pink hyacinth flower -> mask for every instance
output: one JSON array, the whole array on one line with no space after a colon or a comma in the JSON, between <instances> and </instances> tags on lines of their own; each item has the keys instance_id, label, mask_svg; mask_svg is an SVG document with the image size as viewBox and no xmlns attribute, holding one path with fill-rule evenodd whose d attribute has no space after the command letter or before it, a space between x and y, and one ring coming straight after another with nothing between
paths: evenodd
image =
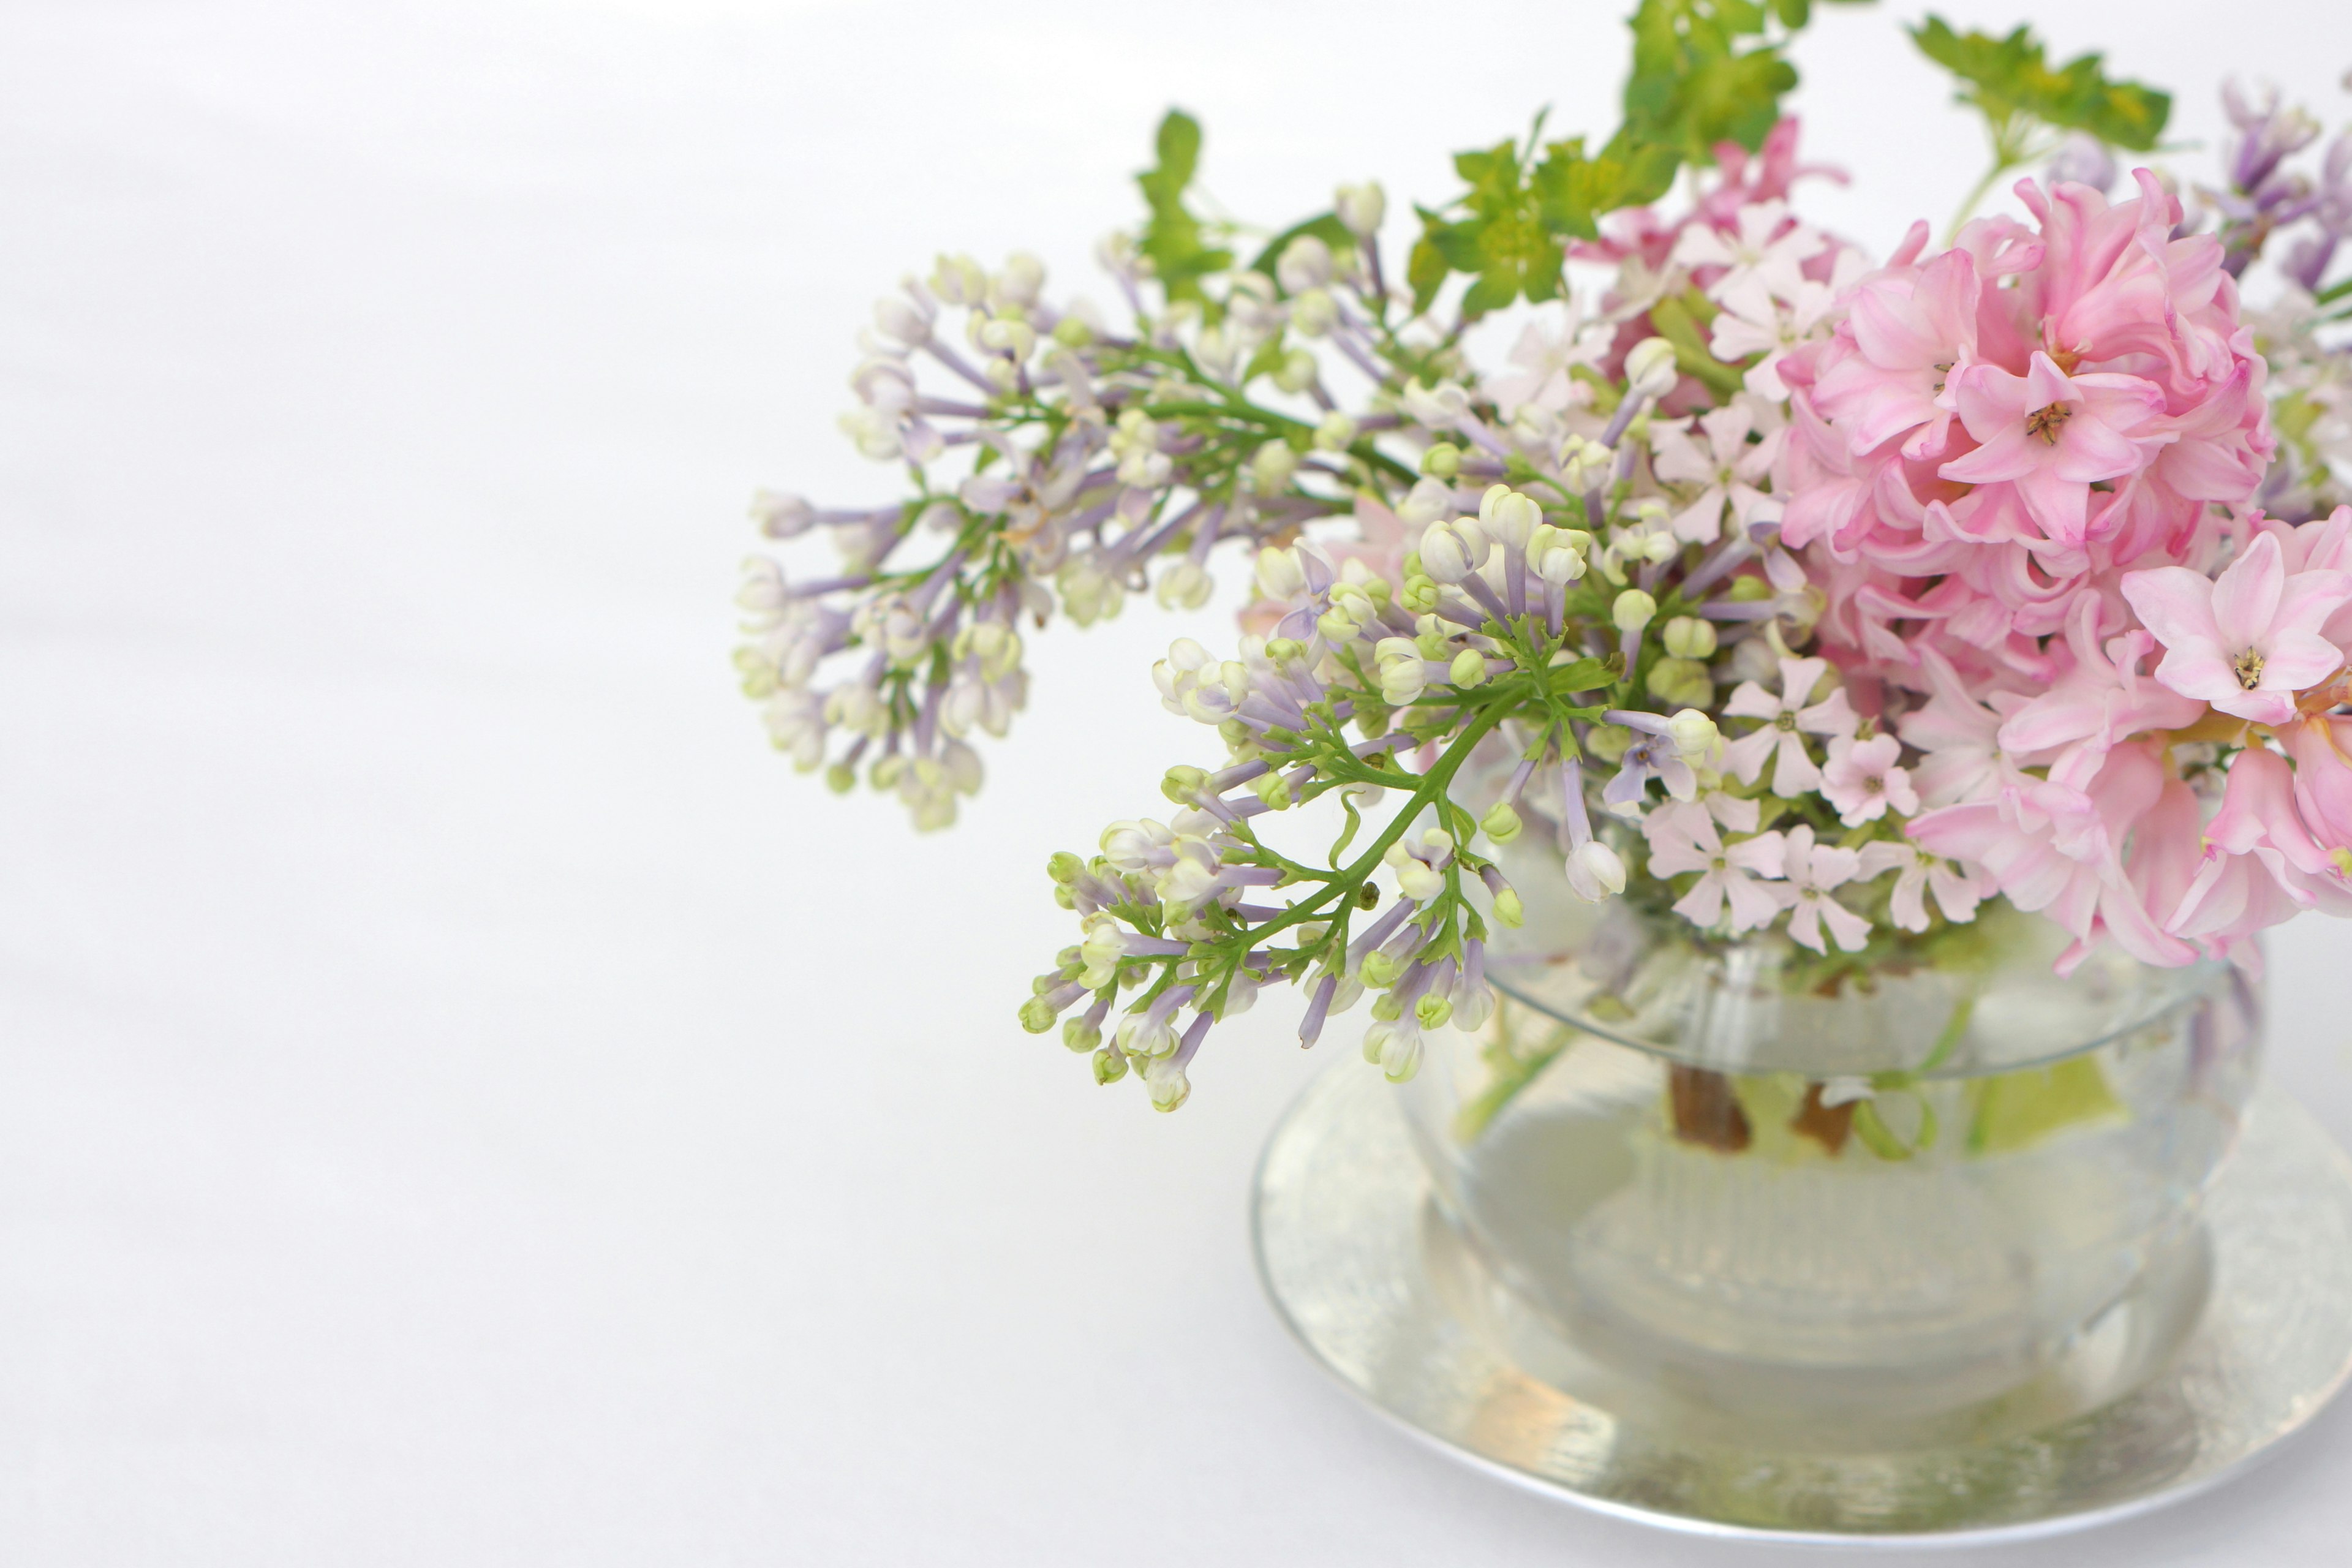
<instances>
[{"instance_id":1,"label":"pink hyacinth flower","mask_svg":"<svg viewBox=\"0 0 2352 1568\"><path fill-rule=\"evenodd\" d=\"M2296 806L2293 771L2281 755L2257 745L2240 752L2231 764L2221 810L2205 830L2205 853L2193 881L2168 924L2175 933L2207 940L2228 951L2256 931L2307 908L2320 907L2336 913L2352 912L2352 884L2336 870L2328 853L2311 837Z\"/></svg>"},{"instance_id":2,"label":"pink hyacinth flower","mask_svg":"<svg viewBox=\"0 0 2352 1568\"><path fill-rule=\"evenodd\" d=\"M1890 807L1906 817L1917 813L1920 803L1905 769L1897 765L1902 748L1895 735L1881 734L1861 742L1847 735L1832 740L1819 791L1841 813L1841 820L1850 828L1883 816Z\"/></svg>"},{"instance_id":3,"label":"pink hyacinth flower","mask_svg":"<svg viewBox=\"0 0 2352 1568\"><path fill-rule=\"evenodd\" d=\"M2281 738L2294 763L2294 795L2302 825L2326 858L2327 868L2352 888L2352 719L2314 715L2282 731Z\"/></svg>"},{"instance_id":4,"label":"pink hyacinth flower","mask_svg":"<svg viewBox=\"0 0 2352 1568\"><path fill-rule=\"evenodd\" d=\"M1957 374L1953 387L1961 421L1980 447L1937 469L1942 478L1969 484L2012 483L2036 525L2054 542L2080 546L2087 530L2090 485L2135 473L2169 437L2137 439L2165 411L2162 389L2137 376L2104 372L2069 377L2046 353L2036 351L2021 378L1993 364L1977 364Z\"/></svg>"},{"instance_id":5,"label":"pink hyacinth flower","mask_svg":"<svg viewBox=\"0 0 2352 1568\"><path fill-rule=\"evenodd\" d=\"M2283 725L2295 714L2295 693L2326 681L2346 667L2346 652L2318 634L2336 610L2352 600L2352 574L2316 569L2288 574L2277 538L2265 532L2214 580L2183 567L2167 567L2128 574L2120 585L2126 599L2168 651L2156 671L2157 679L2173 691L2208 702L2221 711L2257 722Z\"/></svg>"}]
</instances>

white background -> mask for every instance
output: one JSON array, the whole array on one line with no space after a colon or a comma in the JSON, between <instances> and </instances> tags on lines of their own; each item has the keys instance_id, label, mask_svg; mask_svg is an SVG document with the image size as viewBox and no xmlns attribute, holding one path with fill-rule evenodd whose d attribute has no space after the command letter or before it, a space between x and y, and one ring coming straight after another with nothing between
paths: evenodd
<instances>
[{"instance_id":1,"label":"white background","mask_svg":"<svg viewBox=\"0 0 2352 1568\"><path fill-rule=\"evenodd\" d=\"M1205 738L1157 709L1147 667L1177 627L1149 611L1042 647L1035 699L959 829L917 840L892 803L834 799L768 751L725 663L745 497L760 482L861 502L895 494L832 430L868 300L937 249L1038 249L1069 287L1097 234L1137 211L1129 177L1171 100L1206 121L1208 185L1235 211L1282 221L1372 175L1403 203L1452 194L1446 153L1514 134L1548 100L1556 128L1605 130L1626 49L1612 4L816 5L774 0L447 0L360 5L8 0L0 9L0 1560L14 1564L1729 1563L1806 1557L1666 1540L1524 1496L1416 1447L1359 1409L1287 1342L1252 1280L1243 1205L1256 1144L1308 1072L1273 1000L1213 1041L1182 1115L1160 1118L1012 1021L1027 980L1072 931L1047 898L1045 857L1150 805L1158 774ZM1831 12L1800 50L1811 146L1856 175L1813 210L1880 248L1916 213L1941 219L1975 173L1979 135L1880 10ZM2180 93L2177 133L2212 138L2222 75L2268 72L2340 123L2352 32L2337 0L2048 4L2030 8L2062 54L2090 47ZM2013 1563L2336 1563L2352 1520L2352 1411L2337 1410L2269 1468L2209 1500L2073 1542L1999 1554ZM2275 1074L2352 1137L2352 931L2301 926L2279 938ZM1954 17L2005 28L2024 7L1955 0Z\"/></svg>"}]
</instances>

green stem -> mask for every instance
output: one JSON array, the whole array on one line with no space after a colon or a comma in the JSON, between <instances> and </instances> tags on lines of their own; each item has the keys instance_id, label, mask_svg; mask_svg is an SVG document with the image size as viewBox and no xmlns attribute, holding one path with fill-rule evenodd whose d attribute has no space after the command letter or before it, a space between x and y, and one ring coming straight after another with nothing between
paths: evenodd
<instances>
[{"instance_id":1,"label":"green stem","mask_svg":"<svg viewBox=\"0 0 2352 1568\"><path fill-rule=\"evenodd\" d=\"M1944 240L1947 248L1955 243L1960 232L1979 205L2002 176L2020 165L2004 151L1998 153L1992 165L1964 199L1955 215Z\"/></svg>"},{"instance_id":2,"label":"green stem","mask_svg":"<svg viewBox=\"0 0 2352 1568\"><path fill-rule=\"evenodd\" d=\"M1411 798L1366 849L1308 900L1291 905L1283 914L1249 929L1246 940L1252 948L1279 931L1319 918L1332 902L1351 895L1380 865L1388 848L1400 839L1421 811L1440 795L1483 736L1501 721L1511 704L1504 699L1507 689L1497 689L1496 699L1485 707L1421 779Z\"/></svg>"}]
</instances>

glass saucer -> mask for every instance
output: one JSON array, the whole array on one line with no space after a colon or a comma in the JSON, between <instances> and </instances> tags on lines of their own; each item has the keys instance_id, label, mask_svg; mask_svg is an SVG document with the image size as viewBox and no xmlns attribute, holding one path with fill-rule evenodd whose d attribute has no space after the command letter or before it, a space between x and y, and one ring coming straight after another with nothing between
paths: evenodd
<instances>
[{"instance_id":1,"label":"glass saucer","mask_svg":"<svg viewBox=\"0 0 2352 1568\"><path fill-rule=\"evenodd\" d=\"M2007 1399L1964 1441L1945 1431L1855 1451L1801 1450L1602 1373L1500 1285L1438 1211L1391 1085L1352 1059L1318 1078L1275 1130L1254 1189L1254 1238L1261 1279L1286 1324L1313 1357L1386 1416L1464 1461L1577 1505L1676 1531L1814 1543L1974 1544L2053 1535L2145 1511L2189 1497L2240 1473L2311 1418L2352 1374L2352 1164L2301 1108L2274 1094L2257 1098L2237 1153L2209 1191L2203 1244L2149 1270L2145 1287L2113 1306L2045 1375Z\"/></svg>"}]
</instances>

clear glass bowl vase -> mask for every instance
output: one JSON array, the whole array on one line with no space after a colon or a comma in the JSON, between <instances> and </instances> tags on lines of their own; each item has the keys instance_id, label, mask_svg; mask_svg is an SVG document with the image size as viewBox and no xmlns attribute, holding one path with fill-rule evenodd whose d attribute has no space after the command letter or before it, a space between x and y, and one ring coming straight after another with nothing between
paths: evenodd
<instances>
[{"instance_id":1,"label":"clear glass bowl vase","mask_svg":"<svg viewBox=\"0 0 2352 1568\"><path fill-rule=\"evenodd\" d=\"M1527 926L1495 950L1489 973L1507 1000L1480 1031L1439 1031L1405 1100L1442 1211L1507 1297L1496 1311L1526 1363L1551 1365L1556 1382L1668 1402L1683 1424L1716 1419L1800 1447L1940 1440L2045 1418L2150 1376L2196 1321L2206 1281L2199 1201L2232 1144L2259 1061L2261 999L2241 973L2222 963L2159 971L2101 951L2062 979L2053 966L2066 939L2045 921L1991 905L1979 922L1856 967L1772 937L1720 943L1623 903L1584 907L1561 889L1529 899ZM1559 882L1531 866L1513 877L1525 894Z\"/></svg>"}]
</instances>

